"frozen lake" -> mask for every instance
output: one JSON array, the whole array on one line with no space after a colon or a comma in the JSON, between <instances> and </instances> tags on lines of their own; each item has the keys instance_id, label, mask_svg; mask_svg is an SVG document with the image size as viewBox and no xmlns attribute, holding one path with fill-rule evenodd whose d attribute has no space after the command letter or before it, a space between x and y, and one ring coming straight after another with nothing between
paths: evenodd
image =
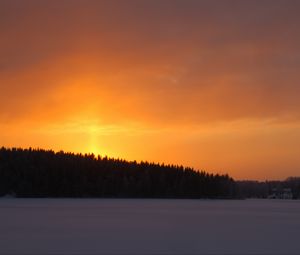
<instances>
[{"instance_id":1,"label":"frozen lake","mask_svg":"<svg viewBox=\"0 0 300 255\"><path fill-rule=\"evenodd\" d=\"M268 200L246 200L242 201L202 200L110 199L17 199L1 198L0 203L0 254L102 254L198 254L300 254L300 201Z\"/></svg>"}]
</instances>

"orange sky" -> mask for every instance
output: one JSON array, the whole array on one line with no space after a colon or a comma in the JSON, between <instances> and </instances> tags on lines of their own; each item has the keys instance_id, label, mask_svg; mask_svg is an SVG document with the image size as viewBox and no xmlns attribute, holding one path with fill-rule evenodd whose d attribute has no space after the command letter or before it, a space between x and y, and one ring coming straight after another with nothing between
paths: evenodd
<instances>
[{"instance_id":1,"label":"orange sky","mask_svg":"<svg viewBox=\"0 0 300 255\"><path fill-rule=\"evenodd\" d=\"M283 179L287 176L300 176L300 31L300 4L296 1L255 0L243 1L134 0L84 1L34 1L0 0L0 146L37 147L78 152L92 152L120 158L180 164L211 172L227 173L237 179Z\"/></svg>"}]
</instances>

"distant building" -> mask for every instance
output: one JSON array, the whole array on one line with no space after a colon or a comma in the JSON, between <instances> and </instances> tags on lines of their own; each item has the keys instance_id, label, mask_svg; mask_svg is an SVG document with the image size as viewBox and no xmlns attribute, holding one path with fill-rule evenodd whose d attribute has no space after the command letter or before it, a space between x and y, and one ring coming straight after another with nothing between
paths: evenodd
<instances>
[{"instance_id":1,"label":"distant building","mask_svg":"<svg viewBox=\"0 0 300 255\"><path fill-rule=\"evenodd\" d=\"M273 188L272 191L272 193L268 195L268 198L271 199L277 199L278 197L278 192L276 188Z\"/></svg>"},{"instance_id":2,"label":"distant building","mask_svg":"<svg viewBox=\"0 0 300 255\"><path fill-rule=\"evenodd\" d=\"M283 188L282 199L292 199L293 197L292 190L289 188L285 188L284 190Z\"/></svg>"},{"instance_id":3,"label":"distant building","mask_svg":"<svg viewBox=\"0 0 300 255\"><path fill-rule=\"evenodd\" d=\"M285 188L280 190L275 188L274 189L273 187L272 192L268 197L270 199L292 199L293 197L293 196L291 188Z\"/></svg>"}]
</instances>

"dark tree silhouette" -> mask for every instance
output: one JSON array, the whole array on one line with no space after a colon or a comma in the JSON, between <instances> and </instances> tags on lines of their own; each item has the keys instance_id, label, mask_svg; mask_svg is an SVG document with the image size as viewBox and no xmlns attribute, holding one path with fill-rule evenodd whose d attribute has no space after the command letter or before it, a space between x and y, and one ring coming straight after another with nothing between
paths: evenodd
<instances>
[{"instance_id":1,"label":"dark tree silhouette","mask_svg":"<svg viewBox=\"0 0 300 255\"><path fill-rule=\"evenodd\" d=\"M130 162L123 160L97 156L96 158L93 154L77 154L38 149L24 149L14 148L10 149L2 147L0 150L0 196L12 194L18 197L106 197L151 198L232 198L236 196L236 185L233 179L226 175L217 175L209 174L203 171L198 172L190 168L185 168L181 166L167 165L163 165L146 162L137 163L136 161Z\"/></svg>"},{"instance_id":2,"label":"dark tree silhouette","mask_svg":"<svg viewBox=\"0 0 300 255\"><path fill-rule=\"evenodd\" d=\"M244 198L270 198L274 194L278 196L280 199L280 194L284 194L284 190L288 189L291 193L293 199L300 199L300 177L290 177L283 181L265 181L261 182L257 181L238 181L236 182L237 186L237 193L239 197Z\"/></svg>"}]
</instances>

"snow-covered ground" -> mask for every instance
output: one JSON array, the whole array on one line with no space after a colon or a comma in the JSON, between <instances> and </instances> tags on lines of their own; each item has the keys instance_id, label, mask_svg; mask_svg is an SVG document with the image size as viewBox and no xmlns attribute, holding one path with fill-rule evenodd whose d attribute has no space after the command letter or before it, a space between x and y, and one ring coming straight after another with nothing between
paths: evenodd
<instances>
[{"instance_id":1,"label":"snow-covered ground","mask_svg":"<svg viewBox=\"0 0 300 255\"><path fill-rule=\"evenodd\" d=\"M117 254L250 254L300 254L300 201L268 200L223 201L205 200L107 199L24 199L2 198L0 202L0 254Z\"/></svg>"}]
</instances>

